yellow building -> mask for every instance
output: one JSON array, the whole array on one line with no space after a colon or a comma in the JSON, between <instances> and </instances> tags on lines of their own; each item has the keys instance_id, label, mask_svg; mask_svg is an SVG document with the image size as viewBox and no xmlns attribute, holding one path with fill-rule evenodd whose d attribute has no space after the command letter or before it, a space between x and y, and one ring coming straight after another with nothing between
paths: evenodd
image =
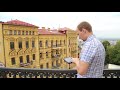
<instances>
[{"instance_id":1,"label":"yellow building","mask_svg":"<svg viewBox=\"0 0 120 90\"><path fill-rule=\"evenodd\" d=\"M7 67L12 67L35 68L50 68L48 69L54 68L58 68L65 69L69 68L69 65L65 62L64 62L63 58L68 57L78 57L78 48L77 39L77 35L75 31L68 28L59 28L59 30L50 30L50 28L46 29L43 26L40 30L39 27L22 21L16 20L10 20L12 21L4 22L0 22L0 62L1 62ZM71 69L73 66L75 65L71 65Z\"/></svg>"}]
</instances>

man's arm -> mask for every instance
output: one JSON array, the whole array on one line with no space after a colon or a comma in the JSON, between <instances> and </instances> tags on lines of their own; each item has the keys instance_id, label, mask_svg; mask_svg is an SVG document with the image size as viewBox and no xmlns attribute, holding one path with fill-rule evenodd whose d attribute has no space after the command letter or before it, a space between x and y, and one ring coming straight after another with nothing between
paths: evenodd
<instances>
[{"instance_id":1,"label":"man's arm","mask_svg":"<svg viewBox=\"0 0 120 90\"><path fill-rule=\"evenodd\" d=\"M76 66L76 69L79 74L82 75L86 74L89 66L89 63L82 61L79 60L79 58L72 58L74 64L75 62Z\"/></svg>"},{"instance_id":2,"label":"man's arm","mask_svg":"<svg viewBox=\"0 0 120 90\"><path fill-rule=\"evenodd\" d=\"M73 61L76 65L77 72L81 75L83 75L87 73L89 66L92 62L93 58L95 55L97 47L93 44L92 45L89 41L89 43L86 43L82 49L80 55L80 59L78 58L73 58Z\"/></svg>"}]
</instances>

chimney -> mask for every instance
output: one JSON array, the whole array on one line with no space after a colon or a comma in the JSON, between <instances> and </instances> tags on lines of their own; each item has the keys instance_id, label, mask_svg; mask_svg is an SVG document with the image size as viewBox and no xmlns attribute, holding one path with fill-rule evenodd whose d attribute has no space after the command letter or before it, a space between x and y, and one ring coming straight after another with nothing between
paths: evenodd
<instances>
[{"instance_id":1,"label":"chimney","mask_svg":"<svg viewBox=\"0 0 120 90\"><path fill-rule=\"evenodd\" d=\"M0 21L0 23L3 23L3 21Z\"/></svg>"},{"instance_id":2,"label":"chimney","mask_svg":"<svg viewBox=\"0 0 120 90\"><path fill-rule=\"evenodd\" d=\"M48 31L50 31L50 28L48 28Z\"/></svg>"},{"instance_id":3,"label":"chimney","mask_svg":"<svg viewBox=\"0 0 120 90\"><path fill-rule=\"evenodd\" d=\"M42 30L45 30L45 27L42 27Z\"/></svg>"}]
</instances>

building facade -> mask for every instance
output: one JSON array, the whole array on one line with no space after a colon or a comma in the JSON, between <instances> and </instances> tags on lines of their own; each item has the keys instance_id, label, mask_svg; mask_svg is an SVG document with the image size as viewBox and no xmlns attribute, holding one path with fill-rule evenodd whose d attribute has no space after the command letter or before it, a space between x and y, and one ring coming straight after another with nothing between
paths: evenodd
<instances>
[{"instance_id":1,"label":"building facade","mask_svg":"<svg viewBox=\"0 0 120 90\"><path fill-rule=\"evenodd\" d=\"M39 27L22 21L16 20L10 20L12 21L4 22L0 22L0 62L4 64L6 68L7 67L32 68L38 68L45 69L50 68L48 69L56 68L65 69L70 68L68 64L62 60L66 57L78 57L78 50L77 35L75 31L68 28L60 28L57 30L51 30L50 28L46 29L45 27L42 27L40 30ZM72 65L71 63L71 68L74 67L73 63Z\"/></svg>"}]
</instances>

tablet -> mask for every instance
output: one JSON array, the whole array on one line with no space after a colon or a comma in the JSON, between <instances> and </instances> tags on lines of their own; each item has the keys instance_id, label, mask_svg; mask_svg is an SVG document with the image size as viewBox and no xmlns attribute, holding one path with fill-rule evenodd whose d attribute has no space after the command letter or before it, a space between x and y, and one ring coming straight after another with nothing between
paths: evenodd
<instances>
[{"instance_id":1,"label":"tablet","mask_svg":"<svg viewBox=\"0 0 120 90\"><path fill-rule=\"evenodd\" d=\"M71 57L68 57L64 58L64 61L68 63L68 64L72 63L72 58Z\"/></svg>"}]
</instances>

